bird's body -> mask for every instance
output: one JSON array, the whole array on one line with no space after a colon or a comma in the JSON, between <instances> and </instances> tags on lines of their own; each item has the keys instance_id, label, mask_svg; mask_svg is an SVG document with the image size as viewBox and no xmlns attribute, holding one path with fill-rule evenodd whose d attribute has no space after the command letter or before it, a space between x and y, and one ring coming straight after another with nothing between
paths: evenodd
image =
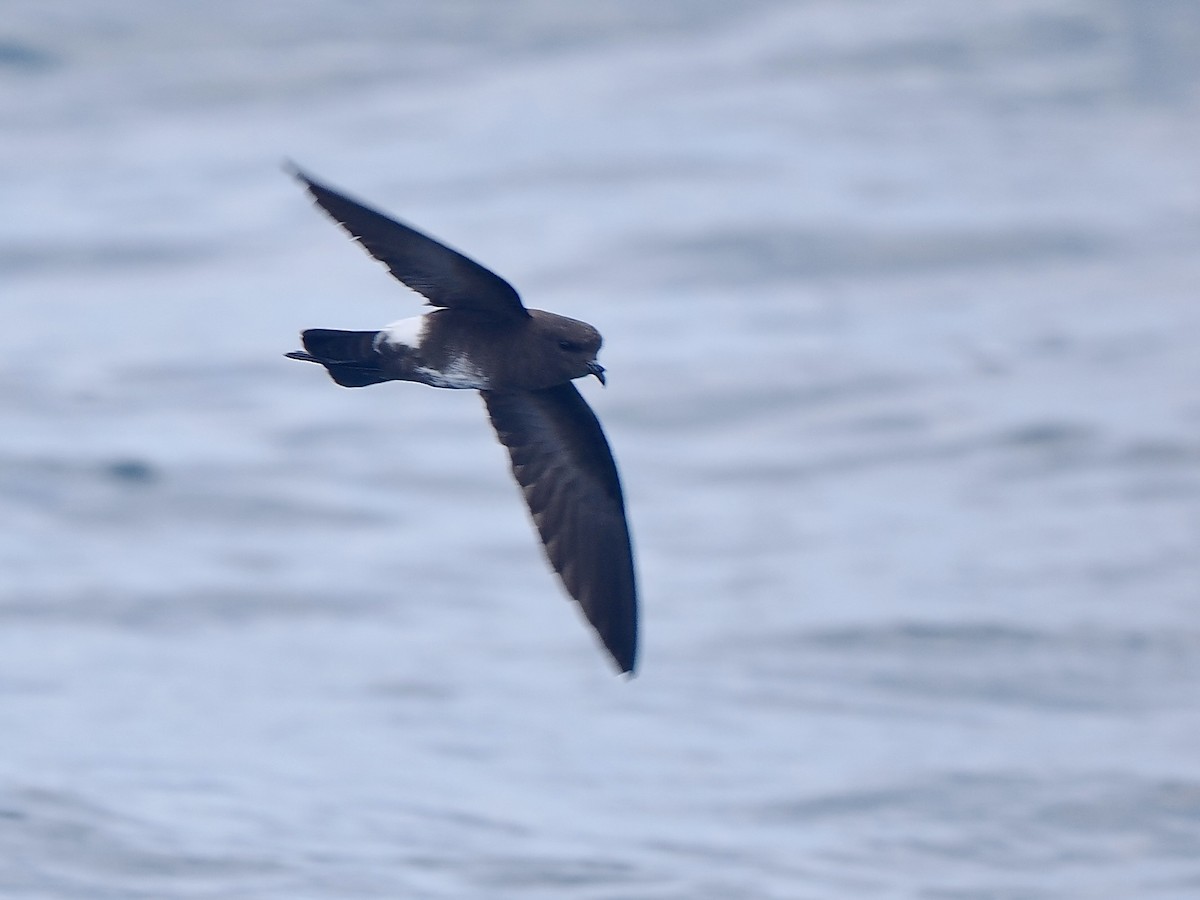
<instances>
[{"instance_id":1,"label":"bird's body","mask_svg":"<svg viewBox=\"0 0 1200 900\"><path fill-rule=\"evenodd\" d=\"M404 319L372 332L350 332L313 328L304 333L305 348L315 361L326 363L337 381L336 364L343 361L347 370L376 373L375 381L398 380L413 381L437 387L484 390L537 390L591 374L604 375L594 356L601 344L600 335L588 324L539 310L530 310L524 318L494 318L472 310L442 309Z\"/></svg>"},{"instance_id":2,"label":"bird's body","mask_svg":"<svg viewBox=\"0 0 1200 900\"><path fill-rule=\"evenodd\" d=\"M594 414L571 382L591 374L604 382L604 370L596 360L602 336L589 324L540 310L525 309L513 287L497 275L429 237L327 188L295 169L315 201L403 283L422 294L435 309L423 315L403 319L375 331L307 330L301 335L305 349L287 356L323 365L337 384L353 388L389 381L412 381L437 387L480 391L499 440L508 449L513 468L550 562L623 672L634 670L637 641L637 603L633 559L620 482L608 443Z\"/></svg>"}]
</instances>

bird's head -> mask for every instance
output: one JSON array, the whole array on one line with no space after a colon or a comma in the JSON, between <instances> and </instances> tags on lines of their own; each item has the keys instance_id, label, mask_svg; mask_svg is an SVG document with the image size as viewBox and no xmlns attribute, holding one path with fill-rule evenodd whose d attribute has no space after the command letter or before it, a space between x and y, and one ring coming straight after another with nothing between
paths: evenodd
<instances>
[{"instance_id":1,"label":"bird's head","mask_svg":"<svg viewBox=\"0 0 1200 900\"><path fill-rule=\"evenodd\" d=\"M530 310L533 326L540 347L539 358L549 363L549 368L552 372L552 383L557 383L594 374L602 384L606 383L605 371L596 358L602 344L602 337L595 328L584 322L539 310Z\"/></svg>"}]
</instances>

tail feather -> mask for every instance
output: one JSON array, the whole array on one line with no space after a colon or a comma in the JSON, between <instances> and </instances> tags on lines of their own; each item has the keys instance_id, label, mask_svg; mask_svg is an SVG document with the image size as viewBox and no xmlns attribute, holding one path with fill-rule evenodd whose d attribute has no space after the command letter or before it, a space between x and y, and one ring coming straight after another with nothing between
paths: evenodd
<instances>
[{"instance_id":1,"label":"tail feather","mask_svg":"<svg viewBox=\"0 0 1200 900\"><path fill-rule=\"evenodd\" d=\"M306 352L295 351L286 355L291 358L315 362L324 366L333 380L340 385L347 387L361 387L389 380L380 370L380 358L374 347L374 340L378 331L346 331L326 329L310 329L302 332L302 339Z\"/></svg>"}]
</instances>

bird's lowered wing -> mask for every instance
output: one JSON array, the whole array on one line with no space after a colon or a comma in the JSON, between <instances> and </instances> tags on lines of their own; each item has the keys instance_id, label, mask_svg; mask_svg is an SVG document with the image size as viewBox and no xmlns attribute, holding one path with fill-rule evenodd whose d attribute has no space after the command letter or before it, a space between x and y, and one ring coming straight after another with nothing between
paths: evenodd
<instances>
[{"instance_id":1,"label":"bird's lowered wing","mask_svg":"<svg viewBox=\"0 0 1200 900\"><path fill-rule=\"evenodd\" d=\"M620 481L611 452L597 418L571 382L538 391L482 391L493 426L511 456L513 474L520 485L549 560L623 673L634 670L637 648L637 602L633 558Z\"/></svg>"}]
</instances>

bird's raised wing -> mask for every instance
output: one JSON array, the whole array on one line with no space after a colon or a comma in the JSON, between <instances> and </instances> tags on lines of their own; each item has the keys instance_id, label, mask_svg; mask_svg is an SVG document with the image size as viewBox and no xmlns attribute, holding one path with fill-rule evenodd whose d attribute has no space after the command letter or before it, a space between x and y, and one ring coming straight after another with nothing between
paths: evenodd
<instances>
[{"instance_id":1,"label":"bird's raised wing","mask_svg":"<svg viewBox=\"0 0 1200 900\"><path fill-rule=\"evenodd\" d=\"M351 199L314 180L298 168L290 165L289 171L304 184L316 203L337 222L375 258L384 264L395 278L423 296L433 306L477 311L505 317L523 317L528 315L516 291L507 281L467 257L414 229Z\"/></svg>"},{"instance_id":2,"label":"bird's raised wing","mask_svg":"<svg viewBox=\"0 0 1200 900\"><path fill-rule=\"evenodd\" d=\"M637 649L637 601L633 558L621 487L614 460L598 420L571 382L538 391L481 391L498 437L509 451L514 476L519 483L548 558L570 595L575 599L622 672L633 672Z\"/></svg>"}]
</instances>

